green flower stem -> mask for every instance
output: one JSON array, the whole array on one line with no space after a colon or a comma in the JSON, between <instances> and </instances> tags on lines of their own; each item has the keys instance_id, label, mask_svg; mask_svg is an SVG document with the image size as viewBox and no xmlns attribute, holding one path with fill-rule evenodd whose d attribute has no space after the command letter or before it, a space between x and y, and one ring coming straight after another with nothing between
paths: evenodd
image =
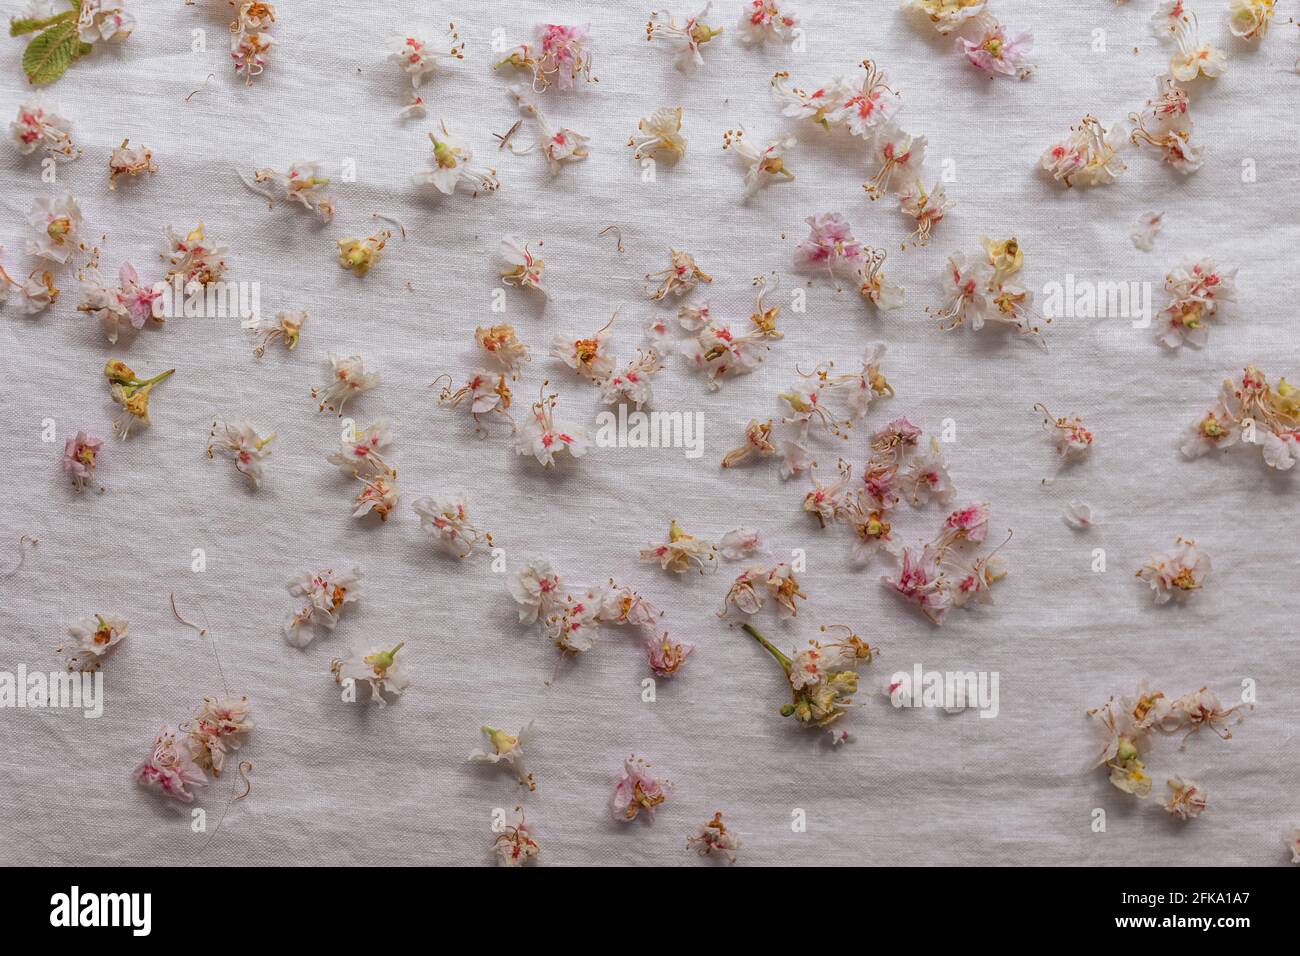
<instances>
[{"instance_id":1,"label":"green flower stem","mask_svg":"<svg viewBox=\"0 0 1300 956\"><path fill-rule=\"evenodd\" d=\"M793 664L790 658L776 647L747 622L741 625L743 630L757 641L779 662L788 675Z\"/></svg>"}]
</instances>

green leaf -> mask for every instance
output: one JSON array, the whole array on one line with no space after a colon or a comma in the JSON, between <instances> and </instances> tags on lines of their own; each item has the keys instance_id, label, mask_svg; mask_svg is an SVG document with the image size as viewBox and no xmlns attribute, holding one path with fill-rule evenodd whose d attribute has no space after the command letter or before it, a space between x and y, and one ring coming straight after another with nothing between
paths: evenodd
<instances>
[{"instance_id":1,"label":"green leaf","mask_svg":"<svg viewBox=\"0 0 1300 956\"><path fill-rule=\"evenodd\" d=\"M23 68L30 82L34 84L45 84L53 81L62 75L73 61L89 52L90 45L81 42L77 35L76 22L67 21L54 25L30 41L23 55Z\"/></svg>"}]
</instances>

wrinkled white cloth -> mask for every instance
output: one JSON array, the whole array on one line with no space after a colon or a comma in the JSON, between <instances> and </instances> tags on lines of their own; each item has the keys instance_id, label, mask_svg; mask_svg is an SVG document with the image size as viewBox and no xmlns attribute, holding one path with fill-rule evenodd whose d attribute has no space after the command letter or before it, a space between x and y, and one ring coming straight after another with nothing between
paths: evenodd
<instances>
[{"instance_id":1,"label":"wrinkled white cloth","mask_svg":"<svg viewBox=\"0 0 1300 956\"><path fill-rule=\"evenodd\" d=\"M1192 84L1195 141L1206 145L1205 168L1187 179L1136 151L1116 185L1066 191L1037 171L1038 155L1090 111L1109 126L1143 106L1169 56L1147 27L1152 4L995 3L1011 29L1034 31L1038 72L1026 82L988 79L889 2L802 5L808 47L745 49L735 36L740 0L715 4L724 27L694 80L675 72L671 51L643 39L648 3L279 4L269 67L249 90L230 69L225 2L130 4L140 23L124 45L100 48L40 95L67 115L85 155L43 184L37 160L0 147L5 268L26 275L23 219L34 198L72 189L110 277L128 259L152 282L165 225L229 243L232 281L259 282L262 311L308 310L298 351L272 346L259 362L236 319L175 319L114 348L81 312L71 269L59 271L60 301L36 318L0 308L3 410L0 549L7 570L23 532L41 540L20 571L0 582L0 668L55 669L66 624L98 610L129 619L130 635L107 662L105 713L0 711L0 863L489 863L493 812L523 802L546 864L691 863L684 839L718 809L742 839L741 864L1281 864L1285 829L1300 818L1293 728L1300 716L1293 657L1297 475L1269 473L1249 449L1188 463L1177 452L1180 432L1211 406L1220 382L1253 360L1272 377L1298 375L1286 251L1299 243L1294 145L1296 30L1279 22L1257 48L1232 40L1222 2L1197 1L1203 33L1231 55L1226 76ZM823 469L866 460L866 432L900 414L936 434L950 418L956 441L943 445L961 499L992 502L992 541L1015 528L995 605L931 626L879 586L888 564L853 567L847 529L820 530L800 506L805 484L779 482L775 466L719 469L749 419L780 414L776 394L821 359L851 371L870 340L889 343L883 370L897 390L850 439L816 445ZM621 309L611 335L621 363L632 357L646 321L680 304L647 302L642 276L666 266L669 246L689 251L715 280L689 298L742 325L753 307L752 276L779 272L782 340L760 370L713 393L675 356L655 389L657 408L703 413L706 451L602 449L549 474L515 454L508 430L477 439L465 411L438 409L429 383L445 371L462 380L476 365L474 326L509 320L534 350L513 409L521 414L549 377L560 421L593 427L597 392L546 354L553 333L591 333ZM1028 288L1075 279L1151 283L1158 310L1164 273L1198 255L1239 269L1240 300L1221 309L1206 349L1167 353L1125 319L1057 319L1046 348L935 326L946 254L979 251L980 234L1021 240ZM759 615L756 626L788 649L841 622L882 647L843 726L855 739L837 749L776 713L788 695L779 668L747 637L715 616L738 565L678 578L636 558L675 519L697 537L755 525L779 557L805 549L807 602L793 623ZM517 620L504 581L482 554L461 563L432 552L409 505L421 495L462 490L512 568L547 555L573 587L614 577L663 607L670 632L699 646L679 676L644 696L644 656L630 634L615 628L551 683L556 651ZM809 87L854 69L869 54L905 97L901 125L928 137L927 186L952 162L955 208L926 249L897 251L910 226L892 197L872 203L860 187L873 170L859 141L784 120L767 84L778 69ZM1147 762L1159 796L1175 773L1199 780L1210 796L1204 816L1180 827L1085 769L1101 741L1083 712L1145 679L1174 696L1208 685L1228 702L1253 680L1260 704L1230 740L1159 738ZM497 152L494 138L520 118L490 44L522 42L541 20L591 24L596 84L539 98L549 118L592 137L591 158L549 177L543 157ZM250 696L257 728L238 757L254 762L248 798L232 767L190 807L174 809L131 783L157 729L221 691ZM386 525L351 519L352 484L324 460L343 426L310 398L331 353L366 355L383 382L348 406L358 425L390 417L403 499ZM807 215L842 211L859 238L891 251L886 272L907 288L905 308L877 317L854 292L792 267ZM366 592L332 634L299 651L280 638L288 580L319 561L362 566ZM924 668L999 673L999 715L892 709L880 689L891 672ZM405 640L412 684L396 705L380 710L342 704L328 666L352 641ZM236 175L314 158L337 177L351 161L357 181L336 183L337 219L325 228L298 206L267 207ZM495 195L421 196L409 179L429 162L428 132L440 117L500 174ZM398 121L410 82L386 58L386 37L417 25L435 34L454 19L467 55L424 83L428 119ZM1181 535L1194 538L1215 564L1206 588L1183 606L1156 607L1134 570ZM755 140L796 129L795 178L742 203L742 177L721 136L741 124ZM153 426L117 444L102 366L112 356L145 373L178 369L153 395ZM635 751L676 785L652 826L611 822L606 807L623 759ZM259 492L203 448L214 415L279 433ZM647 182L624 144L642 115L683 105L688 154ZM491 312L499 238L513 231L546 259L550 304L507 289L505 315ZM532 795L499 769L464 763L485 722L514 731L532 719ZM1097 438L1089 458L1061 474L1033 404L1083 418ZM101 494L74 495L58 468L64 438L81 428L102 435ZM376 212L407 226L363 280L337 267L335 239L377 230ZM160 171L107 189L106 155L125 137L151 148ZM0 39L0 119L33 95L19 69L25 40ZM905 540L934 535L945 512L899 510ZM1166 213L1153 252L1136 251L1129 230L1149 210ZM1079 534L1061 520L1069 498L1091 502L1101 523ZM202 640L171 617L167 594L210 632ZM206 808L206 831L193 832L192 807Z\"/></svg>"}]
</instances>

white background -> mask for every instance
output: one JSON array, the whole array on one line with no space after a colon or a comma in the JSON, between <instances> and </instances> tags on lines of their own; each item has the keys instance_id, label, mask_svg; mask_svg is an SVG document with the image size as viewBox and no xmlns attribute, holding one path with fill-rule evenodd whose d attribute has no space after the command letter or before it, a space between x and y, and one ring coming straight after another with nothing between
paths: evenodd
<instances>
[{"instance_id":1,"label":"white background","mask_svg":"<svg viewBox=\"0 0 1300 956\"><path fill-rule=\"evenodd\" d=\"M1255 49L1228 35L1222 2L1197 2L1204 35L1229 51L1228 75L1193 85L1195 140L1207 146L1205 168L1186 179L1141 153L1115 186L1065 191L1036 171L1038 154L1089 111L1110 125L1144 104L1169 56L1147 29L1153 3L996 3L1011 27L1035 32L1039 70L1029 82L990 81L888 2L804 3L807 51L737 43L738 0L720 4L725 27L693 81L675 72L668 49L644 42L647 7L634 3L280 3L273 62L251 90L231 74L224 2L134 4L140 25L121 49L99 48L44 93L72 122L85 156L59 169L102 247L107 276L125 259L155 280L164 225L187 231L198 219L231 248L231 280L260 282L263 311L308 310L301 347L254 361L236 320L174 320L114 349L80 312L70 270L57 306L33 319L8 304L0 317L3 410L0 551L11 568L20 533L40 537L38 551L0 587L0 667L54 668L66 624L97 611L127 617L131 634L108 662L106 713L3 711L1 861L8 863L488 863L490 813L525 796L507 773L463 763L485 721L512 729L536 719L538 792L525 797L547 864L690 863L683 839L718 808L743 838L745 864L1281 864L1285 828L1296 821L1296 475L1270 474L1255 453L1182 461L1177 438L1246 362L1296 377L1293 256L1297 241L1296 28L1282 23ZM860 238L893 251L887 272L907 287L907 306L882 317L819 277L762 369L712 394L678 359L657 385L658 408L704 412L706 453L597 449L575 466L544 472L500 434L477 440L465 415L436 408L429 381L475 367L474 326L488 323L503 233L544 241L552 303L508 292L508 315L536 356L515 394L522 411L545 375L559 387L561 421L593 424L596 392L545 355L552 333L594 331L621 305L613 343L626 361L658 307L644 298L642 275L666 266L667 246L689 250L716 281L695 298L741 324L752 307L751 276L781 272L786 305L805 216L842 211ZM958 441L944 447L961 497L992 502L994 534L1015 528L997 604L932 627L880 588L881 565L853 567L847 529L818 531L773 466L723 472L717 464L750 417L771 417L796 368L830 358L848 368L874 339L890 343L884 370L899 394L870 415L870 428L903 413L930 432L952 417ZM1223 309L1205 350L1168 353L1125 320L1059 319L1044 351L995 334L940 333L922 308L940 304L939 272L949 251L977 252L980 234L1020 237L1030 288L1066 278L1152 282L1194 255L1239 267L1240 301ZM677 579L635 558L675 518L700 537L757 525L779 551L807 548L806 609L788 626L764 615L759 627L788 648L841 621L883 648L845 725L856 739L835 750L776 714L787 693L775 662L714 614L736 568ZM859 141L807 127L789 161L798 178L741 203L741 173L720 149L722 131L742 123L757 140L787 128L767 81L780 68L812 87L869 56L904 94L903 126L929 137L928 180L953 158L957 206L927 249L896 252L909 227L891 199L872 204L859 187L872 171ZM699 646L681 675L641 702L642 651L616 628L548 688L556 651L516 621L502 576L431 553L409 501L462 488L514 568L532 553L550 556L572 586L616 576L665 608L672 633ZM1188 773L1209 790L1210 810L1183 827L1084 769L1099 741L1083 712L1146 677L1172 696L1208 685L1232 700L1245 677L1257 681L1260 705L1230 740L1161 738L1148 764L1155 778ZM591 158L550 179L542 157L498 154L491 136L518 118L489 45L494 30L519 43L539 20L591 24L598 85L542 97L552 118L593 137ZM200 796L210 833L130 781L156 730L223 686L254 701L252 794L213 824L240 786L232 774ZM330 352L364 354L384 379L352 409L361 424L385 415L396 423L403 502L384 526L350 518L351 485L323 460L340 427L310 399ZM299 652L280 639L286 580L320 562L361 564L367 591L334 635ZM892 709L878 690L891 671L925 668L999 672L999 717ZM236 169L356 159L359 181L338 186L336 223L324 229L298 207L268 208L237 181ZM359 638L405 640L413 683L397 705L380 711L341 704L327 662ZM468 56L426 83L427 121L398 122L407 82L384 57L389 34L455 20ZM421 198L408 181L430 158L426 133L440 116L500 172L495 195ZM1194 538L1215 562L1207 588L1184 606L1155 607L1133 570L1180 535ZM178 369L153 396L153 427L116 444L101 366L112 355L145 372ZM678 785L652 826L612 823L605 806L622 758L635 750ZM213 415L279 432L263 489L249 494L229 464L203 455ZM0 148L5 268L25 275L23 217L43 185L36 158ZM624 143L643 114L684 105L688 155L645 184ZM1048 487L1056 458L1031 406L1041 400L1058 415L1080 414L1098 437L1091 458ZM372 231L376 211L402 220L410 233L361 281L335 265L335 239ZM57 467L64 437L82 427L104 436L103 495L74 495ZM153 148L159 173L107 192L107 152L125 137ZM19 66L25 40L0 38L0 115L9 119L29 94ZM1137 252L1127 235L1140 212L1167 213L1153 253ZM1103 524L1079 535L1060 519L1069 497L1091 501ZM909 541L932 534L943 513L902 509L898 522ZM866 459L866 437L818 446L823 462ZM211 631L203 643L170 617L170 593ZM192 29L207 30L208 53L190 52ZM1094 807L1108 811L1107 833L1090 832ZM206 549L207 572L190 572L192 548ZM1107 573L1089 571L1094 547L1106 549ZM58 443L40 441L43 419L58 422ZM596 231L619 224L626 253ZM807 811L807 833L791 832L793 809Z\"/></svg>"}]
</instances>

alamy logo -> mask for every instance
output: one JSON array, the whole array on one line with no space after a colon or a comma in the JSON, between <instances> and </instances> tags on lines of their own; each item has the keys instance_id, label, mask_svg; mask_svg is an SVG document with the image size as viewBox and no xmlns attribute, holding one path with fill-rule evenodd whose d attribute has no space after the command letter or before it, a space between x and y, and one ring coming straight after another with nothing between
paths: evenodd
<instances>
[{"instance_id":1,"label":"alamy logo","mask_svg":"<svg viewBox=\"0 0 1300 956\"><path fill-rule=\"evenodd\" d=\"M958 710L974 707L979 710L980 718L993 718L999 714L999 672L952 672L924 671L921 664L916 663L911 673L900 671L891 676L888 688L889 695L894 708L919 707Z\"/></svg>"},{"instance_id":2,"label":"alamy logo","mask_svg":"<svg viewBox=\"0 0 1300 956\"><path fill-rule=\"evenodd\" d=\"M1071 273L1066 273L1065 282L1049 282L1044 286L1042 312L1048 318L1131 318L1133 328L1148 328L1152 319L1152 288L1150 282L1097 282L1089 280L1079 280Z\"/></svg>"},{"instance_id":3,"label":"alamy logo","mask_svg":"<svg viewBox=\"0 0 1300 956\"><path fill-rule=\"evenodd\" d=\"M103 672L36 671L28 673L25 665L20 663L16 672L0 671L0 708L63 709L82 709L85 719L99 718L103 712Z\"/></svg>"},{"instance_id":4,"label":"alamy logo","mask_svg":"<svg viewBox=\"0 0 1300 956\"><path fill-rule=\"evenodd\" d=\"M151 290L157 294L152 304L153 318L161 320L178 317L193 318L235 318L257 320L260 316L260 283L215 281L205 286L195 282L185 285L179 275L170 282L161 281L154 284Z\"/></svg>"},{"instance_id":5,"label":"alamy logo","mask_svg":"<svg viewBox=\"0 0 1300 956\"><path fill-rule=\"evenodd\" d=\"M69 893L54 894L51 898L50 924L55 927L131 927L135 936L149 936L151 929L151 893L93 893L81 894L78 886L73 885Z\"/></svg>"},{"instance_id":6,"label":"alamy logo","mask_svg":"<svg viewBox=\"0 0 1300 956\"><path fill-rule=\"evenodd\" d=\"M694 413L629 410L626 405L620 405L617 414L606 409L597 415L597 429L594 440L595 446L603 448L685 448L685 458L698 460L703 454L704 432L703 413Z\"/></svg>"}]
</instances>

